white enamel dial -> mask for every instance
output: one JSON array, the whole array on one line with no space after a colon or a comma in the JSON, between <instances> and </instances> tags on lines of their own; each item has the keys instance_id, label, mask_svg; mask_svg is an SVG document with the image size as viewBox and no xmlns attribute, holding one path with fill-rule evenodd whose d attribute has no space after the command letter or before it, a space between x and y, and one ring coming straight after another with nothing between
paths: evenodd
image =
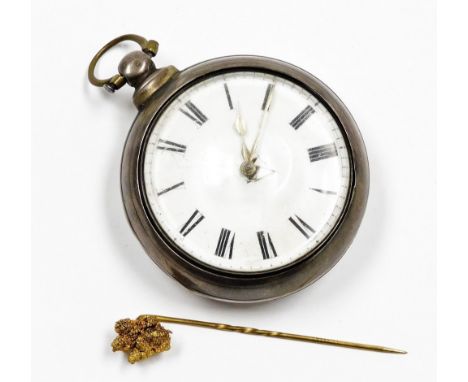
<instances>
[{"instance_id":1,"label":"white enamel dial","mask_svg":"<svg viewBox=\"0 0 468 382\"><path fill-rule=\"evenodd\" d=\"M345 206L350 185L350 156L340 128L326 107L313 95L299 86L283 78L264 73L240 71L211 77L197 83L178 95L161 114L151 131L144 156L143 178L147 200L157 223L171 241L188 255L209 266L235 272L262 272L285 266L301 258L319 245L330 233L337 223ZM245 168L253 166L254 174L246 175ZM240 169L244 163L244 174Z\"/></svg>"}]
</instances>

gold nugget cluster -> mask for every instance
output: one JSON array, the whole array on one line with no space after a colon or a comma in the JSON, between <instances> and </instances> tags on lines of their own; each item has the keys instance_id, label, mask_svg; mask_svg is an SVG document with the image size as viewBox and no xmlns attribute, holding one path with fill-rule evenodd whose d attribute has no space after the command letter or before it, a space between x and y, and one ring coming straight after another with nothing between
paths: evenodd
<instances>
[{"instance_id":1,"label":"gold nugget cluster","mask_svg":"<svg viewBox=\"0 0 468 382\"><path fill-rule=\"evenodd\" d=\"M163 327L155 316L147 315L143 315L134 320L128 319L123 319L116 322L115 329L118 335L112 343L112 347L113 351L122 351L128 353L128 360L131 364L148 358L152 356L170 349L170 332Z\"/></svg>"}]
</instances>

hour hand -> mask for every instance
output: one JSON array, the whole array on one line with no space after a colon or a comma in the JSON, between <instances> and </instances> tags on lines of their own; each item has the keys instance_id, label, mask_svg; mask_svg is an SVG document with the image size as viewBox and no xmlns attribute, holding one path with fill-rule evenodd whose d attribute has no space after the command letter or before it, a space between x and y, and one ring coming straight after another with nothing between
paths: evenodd
<instances>
[{"instance_id":1,"label":"hour hand","mask_svg":"<svg viewBox=\"0 0 468 382\"><path fill-rule=\"evenodd\" d=\"M242 146L241 151L242 157L244 161L249 161L250 159L250 151L247 146L245 142L245 136L247 132L247 129L243 118L240 112L240 108L238 107L237 106L236 120L235 118L234 127L235 131L238 133L242 140Z\"/></svg>"}]
</instances>

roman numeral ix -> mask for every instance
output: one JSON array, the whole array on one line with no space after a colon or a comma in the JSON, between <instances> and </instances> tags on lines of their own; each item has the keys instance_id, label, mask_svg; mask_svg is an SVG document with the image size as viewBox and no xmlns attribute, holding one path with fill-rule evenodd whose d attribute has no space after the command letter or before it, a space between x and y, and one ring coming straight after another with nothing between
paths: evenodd
<instances>
[{"instance_id":1,"label":"roman numeral ix","mask_svg":"<svg viewBox=\"0 0 468 382\"><path fill-rule=\"evenodd\" d=\"M183 181L167 188L162 190L163 191L158 192L157 195L160 196L179 187L185 184L184 183Z\"/></svg>"},{"instance_id":2,"label":"roman numeral ix","mask_svg":"<svg viewBox=\"0 0 468 382\"><path fill-rule=\"evenodd\" d=\"M316 111L311 107L313 106L308 105L290 122L290 125L296 130L306 122L306 120Z\"/></svg>"},{"instance_id":3,"label":"roman numeral ix","mask_svg":"<svg viewBox=\"0 0 468 382\"><path fill-rule=\"evenodd\" d=\"M316 233L315 232L315 230L311 227L303 220L297 215L293 216L295 217L289 217L289 220L299 232L303 234L307 239L310 238L310 234Z\"/></svg>"},{"instance_id":4,"label":"roman numeral ix","mask_svg":"<svg viewBox=\"0 0 468 382\"><path fill-rule=\"evenodd\" d=\"M197 210L195 210L195 211L190 217L186 223L183 226L179 232L185 237L186 236L204 219L204 216Z\"/></svg>"},{"instance_id":5,"label":"roman numeral ix","mask_svg":"<svg viewBox=\"0 0 468 382\"><path fill-rule=\"evenodd\" d=\"M327 159L338 155L337 152L336 147L334 143L330 143L332 144L327 144L308 149L308 153L310 161L312 162Z\"/></svg>"},{"instance_id":6,"label":"roman numeral ix","mask_svg":"<svg viewBox=\"0 0 468 382\"><path fill-rule=\"evenodd\" d=\"M257 231L257 236L262 254L262 256L264 260L269 259L275 257L277 257L277 254L269 233L265 233L264 231L259 231L258 233Z\"/></svg>"},{"instance_id":7,"label":"roman numeral ix","mask_svg":"<svg viewBox=\"0 0 468 382\"><path fill-rule=\"evenodd\" d=\"M190 119L200 126L208 120L208 119L191 101L187 101L185 104L186 109L182 108L178 109Z\"/></svg>"},{"instance_id":8,"label":"roman numeral ix","mask_svg":"<svg viewBox=\"0 0 468 382\"><path fill-rule=\"evenodd\" d=\"M226 254L228 259L232 259L233 250L235 235L233 233L231 237L231 231L227 229L223 228L222 228L219 236L217 246L215 251L215 255L221 257L226 257Z\"/></svg>"},{"instance_id":9,"label":"roman numeral ix","mask_svg":"<svg viewBox=\"0 0 468 382\"><path fill-rule=\"evenodd\" d=\"M184 145L176 143L171 141L160 139L159 140L157 148L157 149L170 151L174 152L185 153L187 147Z\"/></svg>"}]
</instances>

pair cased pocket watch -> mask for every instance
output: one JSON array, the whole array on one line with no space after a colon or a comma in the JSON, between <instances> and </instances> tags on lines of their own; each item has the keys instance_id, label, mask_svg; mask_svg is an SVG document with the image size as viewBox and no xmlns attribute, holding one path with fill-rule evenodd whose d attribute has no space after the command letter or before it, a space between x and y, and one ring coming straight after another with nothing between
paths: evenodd
<instances>
[{"instance_id":1,"label":"pair cased pocket watch","mask_svg":"<svg viewBox=\"0 0 468 382\"><path fill-rule=\"evenodd\" d=\"M135 88L133 100L139 111L126 140L121 167L121 188L124 206L131 227L147 253L160 268L190 290L211 298L234 302L266 301L291 294L316 281L339 261L356 234L365 210L369 184L368 162L365 147L356 123L343 103L325 84L304 70L279 60L257 56L230 56L209 60L180 71L172 66L157 68L151 58L157 53L158 43L135 35L124 35L108 43L93 58L88 72L91 83L113 92L127 83ZM125 40L135 41L143 49L127 54L118 65L119 74L102 81L94 76L95 64L108 49Z\"/></svg>"}]
</instances>

